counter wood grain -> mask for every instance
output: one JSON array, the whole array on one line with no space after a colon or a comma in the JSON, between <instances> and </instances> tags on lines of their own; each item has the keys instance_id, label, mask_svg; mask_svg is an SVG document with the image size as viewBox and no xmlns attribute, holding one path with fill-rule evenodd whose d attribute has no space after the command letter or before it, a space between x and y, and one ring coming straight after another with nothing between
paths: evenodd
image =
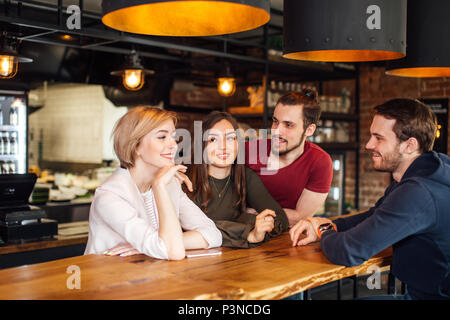
<instances>
[{"instance_id":1,"label":"counter wood grain","mask_svg":"<svg viewBox=\"0 0 450 320\"><path fill-rule=\"evenodd\" d=\"M0 299L280 299L343 278L366 273L368 268L374 265L382 267L390 265L392 252L390 247L360 266L349 268L330 263L321 251L320 244L316 243L301 247L291 247L289 233L285 234L253 249L239 249L221 248L222 255L189 258L179 261L167 261L154 259L143 255L138 255L127 257L96 255L87 255L22 267L0 270ZM71 274L66 273L67 268L72 265L79 266L81 273L81 289L68 290L66 283Z\"/></svg>"}]
</instances>

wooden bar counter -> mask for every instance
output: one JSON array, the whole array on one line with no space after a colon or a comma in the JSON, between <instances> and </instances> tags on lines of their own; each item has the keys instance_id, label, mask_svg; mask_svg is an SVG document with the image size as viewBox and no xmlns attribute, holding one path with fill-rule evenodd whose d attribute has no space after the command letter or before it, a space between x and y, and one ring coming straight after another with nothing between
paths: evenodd
<instances>
[{"instance_id":1,"label":"wooden bar counter","mask_svg":"<svg viewBox=\"0 0 450 320\"><path fill-rule=\"evenodd\" d=\"M222 255L187 258L180 261L167 261L154 259L143 255L138 255L127 257L96 255L88 255L58 260L39 264L0 270L0 299L206 299L281 299L309 289L347 277L364 274L371 265L383 267L391 264L392 251L390 247L359 266L349 268L331 264L322 253L319 242L302 247L291 247L290 235L286 233L254 249L239 249L221 248ZM74 274L67 272L69 266L77 266L80 271L80 289L69 289Z\"/></svg>"}]
</instances>

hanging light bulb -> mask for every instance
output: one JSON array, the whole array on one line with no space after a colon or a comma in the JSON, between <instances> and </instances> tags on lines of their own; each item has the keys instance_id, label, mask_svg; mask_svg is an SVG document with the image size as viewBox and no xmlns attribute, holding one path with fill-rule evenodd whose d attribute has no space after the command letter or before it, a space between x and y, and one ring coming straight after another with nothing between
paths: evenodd
<instances>
[{"instance_id":1,"label":"hanging light bulb","mask_svg":"<svg viewBox=\"0 0 450 320\"><path fill-rule=\"evenodd\" d=\"M141 34L165 36L207 36L229 34L254 29L270 21L270 0L264 0L149 0L102 0L103 13L102 22L107 26L122 31Z\"/></svg>"},{"instance_id":2,"label":"hanging light bulb","mask_svg":"<svg viewBox=\"0 0 450 320\"><path fill-rule=\"evenodd\" d=\"M21 63L32 62L32 59L27 58L18 56L17 51L17 47L19 43L16 39L7 36L6 31L1 35L0 44L0 79L10 79L14 77L17 73L18 69L18 63L21 62Z\"/></svg>"},{"instance_id":3,"label":"hanging light bulb","mask_svg":"<svg viewBox=\"0 0 450 320\"><path fill-rule=\"evenodd\" d=\"M144 84L145 80L143 71L142 70L136 69L135 70L131 69L129 70L125 70L123 74L123 83L125 88L133 91L141 89Z\"/></svg>"},{"instance_id":4,"label":"hanging light bulb","mask_svg":"<svg viewBox=\"0 0 450 320\"><path fill-rule=\"evenodd\" d=\"M133 49L131 56L129 56L127 62L125 66L122 70L116 71L111 72L111 75L118 76L122 76L122 82L124 86L127 90L135 91L140 90L143 86L145 82L145 75L150 74L154 74L154 71L145 69L143 67L140 63L140 60L136 52Z\"/></svg>"},{"instance_id":5,"label":"hanging light bulb","mask_svg":"<svg viewBox=\"0 0 450 320\"><path fill-rule=\"evenodd\" d=\"M236 80L232 74L228 62L226 62L222 71L217 80L217 89L220 95L225 97L229 97L233 95L235 93L236 89Z\"/></svg>"},{"instance_id":6,"label":"hanging light bulb","mask_svg":"<svg viewBox=\"0 0 450 320\"><path fill-rule=\"evenodd\" d=\"M219 78L218 79L218 91L221 96L227 97L231 96L235 93L236 87L236 83L235 78L221 77Z\"/></svg>"},{"instance_id":7,"label":"hanging light bulb","mask_svg":"<svg viewBox=\"0 0 450 320\"><path fill-rule=\"evenodd\" d=\"M14 56L4 55L0 55L0 78L6 79L7 78L11 78L15 76L17 72L17 62Z\"/></svg>"}]
</instances>

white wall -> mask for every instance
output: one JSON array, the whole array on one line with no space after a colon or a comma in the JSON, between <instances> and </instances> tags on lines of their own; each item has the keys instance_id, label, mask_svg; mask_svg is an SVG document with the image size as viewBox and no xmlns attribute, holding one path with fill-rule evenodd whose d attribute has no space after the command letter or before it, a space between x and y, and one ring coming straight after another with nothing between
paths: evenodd
<instances>
[{"instance_id":1,"label":"white wall","mask_svg":"<svg viewBox=\"0 0 450 320\"><path fill-rule=\"evenodd\" d=\"M102 87L98 85L72 84L57 84L48 86L44 107L30 115L29 122L30 143L29 148L30 158L29 165L37 164L38 158L38 148L41 129L43 134L42 145L43 151L42 160L64 162L95 163L101 163L103 159L115 159L112 149L112 142L109 138L113 125L118 118L127 112L127 107L116 108L105 96Z\"/></svg>"}]
</instances>

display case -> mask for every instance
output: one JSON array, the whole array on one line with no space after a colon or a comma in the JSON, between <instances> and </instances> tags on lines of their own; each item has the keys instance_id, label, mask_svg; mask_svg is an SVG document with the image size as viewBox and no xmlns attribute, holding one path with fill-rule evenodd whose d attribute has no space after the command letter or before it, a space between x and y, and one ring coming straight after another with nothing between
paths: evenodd
<instances>
[{"instance_id":1,"label":"display case","mask_svg":"<svg viewBox=\"0 0 450 320\"><path fill-rule=\"evenodd\" d=\"M0 91L0 174L22 174L27 173L27 100L25 94L5 94Z\"/></svg>"},{"instance_id":2,"label":"display case","mask_svg":"<svg viewBox=\"0 0 450 320\"><path fill-rule=\"evenodd\" d=\"M330 190L328 194L327 198L325 202L325 209L323 214L328 217L336 216L340 215L345 212L345 178L346 174L345 169L345 152L330 152L331 157L333 166L333 177Z\"/></svg>"}]
</instances>

